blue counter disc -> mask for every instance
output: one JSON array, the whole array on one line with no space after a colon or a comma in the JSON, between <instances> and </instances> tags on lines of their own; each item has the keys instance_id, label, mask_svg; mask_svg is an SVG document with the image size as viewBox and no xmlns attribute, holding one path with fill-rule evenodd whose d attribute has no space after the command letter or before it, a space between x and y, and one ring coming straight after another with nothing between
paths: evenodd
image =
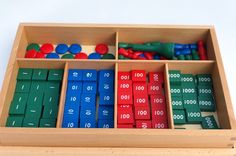
<instances>
[{"instance_id":1,"label":"blue counter disc","mask_svg":"<svg viewBox=\"0 0 236 156\"><path fill-rule=\"evenodd\" d=\"M69 52L73 54L77 54L77 53L81 52L82 49L80 45L78 44L71 44L71 46L69 48Z\"/></svg>"},{"instance_id":2,"label":"blue counter disc","mask_svg":"<svg viewBox=\"0 0 236 156\"><path fill-rule=\"evenodd\" d=\"M57 54L65 54L68 50L68 46L65 44L58 44L55 50Z\"/></svg>"},{"instance_id":3,"label":"blue counter disc","mask_svg":"<svg viewBox=\"0 0 236 156\"><path fill-rule=\"evenodd\" d=\"M101 55L95 52L90 54L89 53L88 59L101 59Z\"/></svg>"},{"instance_id":4,"label":"blue counter disc","mask_svg":"<svg viewBox=\"0 0 236 156\"><path fill-rule=\"evenodd\" d=\"M47 55L46 58L49 59L60 59L60 56L56 53L51 53Z\"/></svg>"}]
</instances>

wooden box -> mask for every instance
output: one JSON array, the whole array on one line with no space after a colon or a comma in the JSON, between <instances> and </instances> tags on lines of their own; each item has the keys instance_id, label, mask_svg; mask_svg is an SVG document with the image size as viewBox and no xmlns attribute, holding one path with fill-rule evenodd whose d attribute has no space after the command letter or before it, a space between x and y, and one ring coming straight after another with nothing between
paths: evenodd
<instances>
[{"instance_id":1,"label":"wooden box","mask_svg":"<svg viewBox=\"0 0 236 156\"><path fill-rule=\"evenodd\" d=\"M192 150L202 154L212 152L211 154L228 155L235 153L234 146L236 139L236 125L231 101L219 48L214 27L210 26L188 26L154 25L102 25L80 24L45 24L23 23L19 26L4 80L0 98L0 145L2 150L5 154L10 152L12 146L21 146L21 148L15 147L15 152L20 151L25 148L25 152L40 151L47 156L48 147L54 147L51 154L55 154L59 151L64 152L72 151L82 154L100 154L133 154L140 155L145 153L150 155L159 152L165 154L170 154L176 152L188 154L188 148L196 148ZM74 68L84 69L91 68L99 69L110 68L115 69L115 114L114 118L115 128L109 129L67 129L61 128L66 90L68 69ZM18 68L49 68L64 69L64 75L61 94L57 124L56 128L6 128L5 126L10 104L14 93ZM164 71L166 96L168 116L169 129L123 129L117 128L117 72L121 70L124 71L129 71L135 69L144 69L147 71ZM171 98L169 93L170 87L168 80L168 71L173 69L180 70L183 72L195 74L204 73L208 73L212 74L216 100L218 121L222 129L214 130L208 130L190 129L182 130L174 129L172 114ZM200 39L203 39L207 47L208 60L203 61L157 60L118 60L118 42L138 43L150 41L155 41L185 43L195 42ZM95 45L99 43L105 43L114 48L115 60L76 60L62 59L58 60L46 59L32 59L24 58L25 54L25 49L28 44L33 43L51 43L55 44L62 43L78 43L88 46ZM163 149L169 147L169 151Z\"/></svg>"}]
</instances>

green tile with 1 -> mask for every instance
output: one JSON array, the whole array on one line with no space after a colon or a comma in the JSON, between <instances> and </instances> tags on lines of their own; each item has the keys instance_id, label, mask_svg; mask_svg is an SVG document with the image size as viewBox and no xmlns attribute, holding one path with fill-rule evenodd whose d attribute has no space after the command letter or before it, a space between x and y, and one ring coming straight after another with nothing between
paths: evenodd
<instances>
[{"instance_id":1,"label":"green tile with 1","mask_svg":"<svg viewBox=\"0 0 236 156\"><path fill-rule=\"evenodd\" d=\"M54 119L57 118L58 110L58 105L45 105L44 107L43 114L42 118Z\"/></svg>"},{"instance_id":2,"label":"green tile with 1","mask_svg":"<svg viewBox=\"0 0 236 156\"><path fill-rule=\"evenodd\" d=\"M32 81L30 92L32 92L43 93L45 89L47 82L45 81Z\"/></svg>"},{"instance_id":3,"label":"green tile with 1","mask_svg":"<svg viewBox=\"0 0 236 156\"><path fill-rule=\"evenodd\" d=\"M48 69L34 69L33 72L32 80L45 80L46 82L48 74Z\"/></svg>"},{"instance_id":4,"label":"green tile with 1","mask_svg":"<svg viewBox=\"0 0 236 156\"><path fill-rule=\"evenodd\" d=\"M49 69L48 81L62 81L64 71L61 69L51 69L50 71Z\"/></svg>"},{"instance_id":5,"label":"green tile with 1","mask_svg":"<svg viewBox=\"0 0 236 156\"><path fill-rule=\"evenodd\" d=\"M23 123L22 127L30 127L34 128L39 126L39 118L36 118L32 117L34 118L31 117L27 118L29 117L25 117L23 121Z\"/></svg>"},{"instance_id":6,"label":"green tile with 1","mask_svg":"<svg viewBox=\"0 0 236 156\"><path fill-rule=\"evenodd\" d=\"M56 127L56 119L46 119L42 118L41 120L40 118L40 126L38 127L45 128L51 128Z\"/></svg>"},{"instance_id":7,"label":"green tile with 1","mask_svg":"<svg viewBox=\"0 0 236 156\"><path fill-rule=\"evenodd\" d=\"M43 104L44 106L49 105L58 105L59 101L59 93L55 92L47 92L44 96Z\"/></svg>"},{"instance_id":8,"label":"green tile with 1","mask_svg":"<svg viewBox=\"0 0 236 156\"><path fill-rule=\"evenodd\" d=\"M22 93L28 93L30 90L31 85L31 81L17 81L16 86L15 92Z\"/></svg>"},{"instance_id":9,"label":"green tile with 1","mask_svg":"<svg viewBox=\"0 0 236 156\"><path fill-rule=\"evenodd\" d=\"M29 99L28 97L27 105L43 105L43 93L42 93L33 92L29 94Z\"/></svg>"},{"instance_id":10,"label":"green tile with 1","mask_svg":"<svg viewBox=\"0 0 236 156\"><path fill-rule=\"evenodd\" d=\"M41 105L36 105L38 104L34 105L27 105L25 116L27 118L40 118L42 113L43 106Z\"/></svg>"},{"instance_id":11,"label":"green tile with 1","mask_svg":"<svg viewBox=\"0 0 236 156\"><path fill-rule=\"evenodd\" d=\"M17 80L31 80L32 76L33 69L27 68L20 68L18 72Z\"/></svg>"},{"instance_id":12,"label":"green tile with 1","mask_svg":"<svg viewBox=\"0 0 236 156\"><path fill-rule=\"evenodd\" d=\"M23 119L25 117L21 116L8 116L7 120L6 127L22 127Z\"/></svg>"}]
</instances>

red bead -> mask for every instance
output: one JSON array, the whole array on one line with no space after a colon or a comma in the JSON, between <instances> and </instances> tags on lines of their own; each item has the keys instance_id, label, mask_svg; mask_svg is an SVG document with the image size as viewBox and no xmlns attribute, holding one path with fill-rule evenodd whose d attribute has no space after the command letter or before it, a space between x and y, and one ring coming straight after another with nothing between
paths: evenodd
<instances>
[{"instance_id":1,"label":"red bead","mask_svg":"<svg viewBox=\"0 0 236 156\"><path fill-rule=\"evenodd\" d=\"M97 46L96 44L95 51L99 54L103 55L109 52L107 51L109 50L107 45L105 44L98 44Z\"/></svg>"},{"instance_id":2,"label":"red bead","mask_svg":"<svg viewBox=\"0 0 236 156\"><path fill-rule=\"evenodd\" d=\"M162 84L160 84L156 82L150 82L152 83L148 83L148 93L149 95L153 95L162 94Z\"/></svg>"},{"instance_id":3,"label":"red bead","mask_svg":"<svg viewBox=\"0 0 236 156\"><path fill-rule=\"evenodd\" d=\"M134 122L133 112L127 111L129 110L122 109L118 109L117 114L118 119L117 117L118 124L133 124Z\"/></svg>"},{"instance_id":4,"label":"red bead","mask_svg":"<svg viewBox=\"0 0 236 156\"><path fill-rule=\"evenodd\" d=\"M168 127L168 123L166 119L165 120L161 120L155 119L157 120L152 120L152 128L163 129L167 129Z\"/></svg>"},{"instance_id":5,"label":"red bead","mask_svg":"<svg viewBox=\"0 0 236 156\"><path fill-rule=\"evenodd\" d=\"M147 52L143 54L145 55L144 56L149 60L153 60L153 55L151 53Z\"/></svg>"},{"instance_id":6,"label":"red bead","mask_svg":"<svg viewBox=\"0 0 236 156\"><path fill-rule=\"evenodd\" d=\"M147 86L146 82L133 82L133 94L136 95L141 95L139 94L147 95Z\"/></svg>"},{"instance_id":7,"label":"red bead","mask_svg":"<svg viewBox=\"0 0 236 156\"><path fill-rule=\"evenodd\" d=\"M148 128L152 128L152 122L149 120L137 120L136 123L136 128L144 128L142 129Z\"/></svg>"},{"instance_id":8,"label":"red bead","mask_svg":"<svg viewBox=\"0 0 236 156\"><path fill-rule=\"evenodd\" d=\"M52 52L53 52L54 48L52 44L48 43L43 44L40 48L40 51L43 53L48 54Z\"/></svg>"},{"instance_id":9,"label":"red bead","mask_svg":"<svg viewBox=\"0 0 236 156\"><path fill-rule=\"evenodd\" d=\"M145 70L133 70L131 71L132 75L132 80L135 81L146 81L146 74Z\"/></svg>"},{"instance_id":10,"label":"red bead","mask_svg":"<svg viewBox=\"0 0 236 156\"><path fill-rule=\"evenodd\" d=\"M133 128L133 124L119 124L118 123L117 128Z\"/></svg>"},{"instance_id":11,"label":"red bead","mask_svg":"<svg viewBox=\"0 0 236 156\"><path fill-rule=\"evenodd\" d=\"M133 99L135 108L137 105L137 107L141 106L144 107L148 107L149 106L148 95L146 94L137 94L139 95L134 94L134 101Z\"/></svg>"},{"instance_id":12,"label":"red bead","mask_svg":"<svg viewBox=\"0 0 236 156\"><path fill-rule=\"evenodd\" d=\"M121 47L118 51L118 54L120 54L126 57L129 55L129 54L126 49L122 48Z\"/></svg>"},{"instance_id":13,"label":"red bead","mask_svg":"<svg viewBox=\"0 0 236 156\"><path fill-rule=\"evenodd\" d=\"M118 92L118 104L131 104L132 106L133 102L133 98L131 93Z\"/></svg>"},{"instance_id":14,"label":"red bead","mask_svg":"<svg viewBox=\"0 0 236 156\"><path fill-rule=\"evenodd\" d=\"M135 119L137 120L138 119L149 120L150 118L150 107L148 106L146 107L135 107Z\"/></svg>"},{"instance_id":15,"label":"red bead","mask_svg":"<svg viewBox=\"0 0 236 156\"><path fill-rule=\"evenodd\" d=\"M164 108L162 109L166 108L166 106L165 97L162 95L150 95L150 99L151 107L155 107Z\"/></svg>"},{"instance_id":16,"label":"red bead","mask_svg":"<svg viewBox=\"0 0 236 156\"><path fill-rule=\"evenodd\" d=\"M88 55L85 53L81 52L75 55L75 59L88 59Z\"/></svg>"},{"instance_id":17,"label":"red bead","mask_svg":"<svg viewBox=\"0 0 236 156\"><path fill-rule=\"evenodd\" d=\"M119 80L118 83L118 92L124 92L132 94L132 81L130 80Z\"/></svg>"},{"instance_id":18,"label":"red bead","mask_svg":"<svg viewBox=\"0 0 236 156\"><path fill-rule=\"evenodd\" d=\"M149 82L157 82L161 84L164 82L164 77L163 72L149 72Z\"/></svg>"},{"instance_id":19,"label":"red bead","mask_svg":"<svg viewBox=\"0 0 236 156\"><path fill-rule=\"evenodd\" d=\"M129 72L118 72L118 80L131 80L131 73Z\"/></svg>"},{"instance_id":20,"label":"red bead","mask_svg":"<svg viewBox=\"0 0 236 156\"><path fill-rule=\"evenodd\" d=\"M38 52L36 50L32 49L33 50L28 50L26 53L25 58L35 58Z\"/></svg>"},{"instance_id":21,"label":"red bead","mask_svg":"<svg viewBox=\"0 0 236 156\"><path fill-rule=\"evenodd\" d=\"M45 58L46 55L44 53L40 52L38 52L36 56L36 58Z\"/></svg>"},{"instance_id":22,"label":"red bead","mask_svg":"<svg viewBox=\"0 0 236 156\"><path fill-rule=\"evenodd\" d=\"M160 60L168 60L168 59L162 56L161 55Z\"/></svg>"}]
</instances>

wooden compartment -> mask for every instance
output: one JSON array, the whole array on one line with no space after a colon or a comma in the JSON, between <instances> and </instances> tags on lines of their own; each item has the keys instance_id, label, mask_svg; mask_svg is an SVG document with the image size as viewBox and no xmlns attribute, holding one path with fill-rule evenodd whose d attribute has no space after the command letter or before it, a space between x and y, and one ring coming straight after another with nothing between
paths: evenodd
<instances>
[{"instance_id":1,"label":"wooden compartment","mask_svg":"<svg viewBox=\"0 0 236 156\"><path fill-rule=\"evenodd\" d=\"M10 58L1 93L0 112L0 146L10 146L57 147L77 147L80 152L84 148L98 149L102 154L105 148L119 148L123 150L127 148L127 152L131 152L136 148L154 148L153 153L159 148L201 148L205 149L214 148L220 148L228 151L234 147L236 136L236 126L231 102L219 49L214 28L210 26L191 26L129 25L98 25L76 24L34 24L27 23L20 24ZM106 68L115 69L115 108L114 119L115 127L110 129L83 129L79 128L73 129L61 128L64 104L67 85L67 81L68 69L86 69L84 68L97 69L104 69ZM56 128L7 128L5 125L10 103L15 89L17 72L20 67L31 68L57 68L64 69L64 76L62 86L57 126ZM117 128L117 75L118 71L129 71L133 69L144 69L147 71L163 71L165 76L165 93L167 104L169 129L125 129ZM214 130L200 130L192 129L180 130L174 129L172 117L172 111L168 71L173 69L180 70L183 72L196 74L199 73L212 73L217 107L217 114L219 123L222 129ZM118 42L128 42L133 43L159 40L165 42L191 43L202 38L206 43L209 60L201 61L155 60L146 61L142 60L118 60ZM115 60L70 60L66 59L56 60L30 59L24 58L26 45L33 42L40 43L50 43L57 44L62 42L70 44L76 42L86 46L95 45L99 43L105 43L114 47ZM179 150L175 149L173 152Z\"/></svg>"}]
</instances>

